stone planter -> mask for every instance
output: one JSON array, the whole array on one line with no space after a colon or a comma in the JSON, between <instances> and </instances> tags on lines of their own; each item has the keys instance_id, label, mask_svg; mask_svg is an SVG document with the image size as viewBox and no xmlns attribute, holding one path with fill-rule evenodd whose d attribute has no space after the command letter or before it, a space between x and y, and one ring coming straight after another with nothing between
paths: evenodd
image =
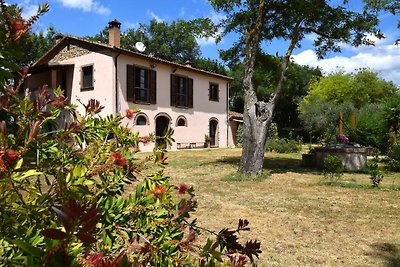
<instances>
[{"instance_id":1,"label":"stone planter","mask_svg":"<svg viewBox=\"0 0 400 267\"><path fill-rule=\"evenodd\" d=\"M343 167L348 171L356 171L365 168L367 161L368 148L364 147L358 147L349 145L341 144L333 145L322 147L315 148L315 156L316 156L315 160L317 168L324 168L324 161L325 157L329 155L338 156L342 161Z\"/></svg>"}]
</instances>

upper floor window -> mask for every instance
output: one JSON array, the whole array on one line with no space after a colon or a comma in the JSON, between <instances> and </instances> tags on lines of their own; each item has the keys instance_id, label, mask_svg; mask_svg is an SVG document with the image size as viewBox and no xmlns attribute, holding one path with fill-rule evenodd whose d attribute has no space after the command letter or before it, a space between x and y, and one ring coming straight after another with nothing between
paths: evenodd
<instances>
[{"instance_id":1,"label":"upper floor window","mask_svg":"<svg viewBox=\"0 0 400 267\"><path fill-rule=\"evenodd\" d=\"M215 83L210 83L209 88L209 100L212 101L219 101L219 85Z\"/></svg>"},{"instance_id":2,"label":"upper floor window","mask_svg":"<svg viewBox=\"0 0 400 267\"><path fill-rule=\"evenodd\" d=\"M94 88L93 69L93 65L88 65L90 66L86 66L82 67L81 72L81 89L84 90L90 90Z\"/></svg>"},{"instance_id":3,"label":"upper floor window","mask_svg":"<svg viewBox=\"0 0 400 267\"><path fill-rule=\"evenodd\" d=\"M139 103L156 104L156 71L139 67L132 65L127 65L127 100Z\"/></svg>"},{"instance_id":4,"label":"upper floor window","mask_svg":"<svg viewBox=\"0 0 400 267\"><path fill-rule=\"evenodd\" d=\"M179 76L171 74L171 106L193 108L193 79L186 77Z\"/></svg>"}]
</instances>

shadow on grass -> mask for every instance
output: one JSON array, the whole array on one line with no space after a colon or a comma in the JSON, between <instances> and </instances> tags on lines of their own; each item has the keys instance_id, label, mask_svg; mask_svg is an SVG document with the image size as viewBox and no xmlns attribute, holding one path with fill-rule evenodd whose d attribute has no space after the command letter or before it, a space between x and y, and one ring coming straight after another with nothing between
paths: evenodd
<instances>
[{"instance_id":1,"label":"shadow on grass","mask_svg":"<svg viewBox=\"0 0 400 267\"><path fill-rule=\"evenodd\" d=\"M370 256L383 259L386 263L386 266L391 267L400 267L400 245L398 245L387 243L377 243L370 246L372 247L373 251L369 256Z\"/></svg>"},{"instance_id":2,"label":"shadow on grass","mask_svg":"<svg viewBox=\"0 0 400 267\"><path fill-rule=\"evenodd\" d=\"M319 174L321 173L319 170L315 169L306 168L301 165L302 163L301 159L291 158L276 158L266 157L264 160L264 169L272 173L284 173L291 172ZM239 166L241 158L239 157L226 157L222 159L217 161L221 163L234 164Z\"/></svg>"}]
</instances>

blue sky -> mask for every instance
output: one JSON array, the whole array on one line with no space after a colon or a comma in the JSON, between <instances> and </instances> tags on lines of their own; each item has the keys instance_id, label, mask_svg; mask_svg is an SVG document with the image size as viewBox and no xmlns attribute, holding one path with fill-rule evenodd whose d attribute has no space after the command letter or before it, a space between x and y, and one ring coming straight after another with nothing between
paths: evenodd
<instances>
[{"instance_id":1,"label":"blue sky","mask_svg":"<svg viewBox=\"0 0 400 267\"><path fill-rule=\"evenodd\" d=\"M151 19L168 22L177 19L183 19L187 20L200 17L209 17L216 21L224 17L214 12L207 0L151 0L145 1L135 0L49 0L50 11L42 17L34 27L35 31L45 30L48 26L52 25L62 33L80 36L94 35L104 28L110 20L117 19L122 23L122 32L129 28L137 28L140 23L148 24ZM341 69L349 73L361 68L369 68L379 73L381 77L400 85L400 46L394 45L394 41L400 37L400 29L397 29L397 22L400 18L383 13L381 17L381 28L387 38L376 42L375 47L360 47L356 48L343 44L341 53L329 53L323 61L317 58L312 47L313 35L308 36L302 43L302 47L294 51L293 60L297 63L321 68L327 74ZM215 44L213 39L204 39L198 40L201 47L203 56L218 59L218 49L228 49L236 39L233 34L224 38L221 43ZM8 0L7 3L16 3L24 9L24 17L34 14L37 9L37 4L45 0L24 0L20 1ZM282 55L287 45L281 41L277 40L266 47L266 51L272 54L278 53ZM360 0L350 0L349 6L356 8L360 7Z\"/></svg>"}]
</instances>

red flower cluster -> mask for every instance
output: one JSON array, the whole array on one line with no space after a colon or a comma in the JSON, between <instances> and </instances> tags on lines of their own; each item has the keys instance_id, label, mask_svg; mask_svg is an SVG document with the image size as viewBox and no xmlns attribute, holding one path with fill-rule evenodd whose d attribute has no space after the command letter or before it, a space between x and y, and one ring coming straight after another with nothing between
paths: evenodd
<instances>
[{"instance_id":1,"label":"red flower cluster","mask_svg":"<svg viewBox=\"0 0 400 267\"><path fill-rule=\"evenodd\" d=\"M111 160L114 161L115 164L120 167L123 167L127 165L127 162L120 153L113 153L111 156Z\"/></svg>"},{"instance_id":2,"label":"red flower cluster","mask_svg":"<svg viewBox=\"0 0 400 267\"><path fill-rule=\"evenodd\" d=\"M93 253L93 254L89 256L88 261L92 264L94 265L92 266L102 266L103 262L103 253L101 252L97 253Z\"/></svg>"},{"instance_id":3,"label":"red flower cluster","mask_svg":"<svg viewBox=\"0 0 400 267\"><path fill-rule=\"evenodd\" d=\"M66 105L65 104L66 98L62 95L58 95L60 96L57 96L55 100L51 103L52 106L62 108Z\"/></svg>"},{"instance_id":4,"label":"red flower cluster","mask_svg":"<svg viewBox=\"0 0 400 267\"><path fill-rule=\"evenodd\" d=\"M135 113L132 109L128 108L126 110L126 117L129 119L133 119L135 115Z\"/></svg>"},{"instance_id":5,"label":"red flower cluster","mask_svg":"<svg viewBox=\"0 0 400 267\"><path fill-rule=\"evenodd\" d=\"M124 252L121 252L116 258L112 259L105 259L105 258L102 252L96 252L89 256L88 260L87 258L87 262L90 266L97 267L115 267L120 265L123 257L124 256Z\"/></svg>"},{"instance_id":6,"label":"red flower cluster","mask_svg":"<svg viewBox=\"0 0 400 267\"><path fill-rule=\"evenodd\" d=\"M180 184L179 188L178 192L179 190L179 194L184 194L186 193L188 189L188 185L184 184Z\"/></svg>"},{"instance_id":7,"label":"red flower cluster","mask_svg":"<svg viewBox=\"0 0 400 267\"><path fill-rule=\"evenodd\" d=\"M14 165L19 158L20 157L20 153L17 151L10 149L5 150L7 151L0 151L0 170L2 171L6 171L10 166Z\"/></svg>"},{"instance_id":8,"label":"red flower cluster","mask_svg":"<svg viewBox=\"0 0 400 267\"><path fill-rule=\"evenodd\" d=\"M18 159L20 155L19 152L16 151L11 149L7 149L9 150L6 150L6 156L9 163L12 164Z\"/></svg>"},{"instance_id":9,"label":"red flower cluster","mask_svg":"<svg viewBox=\"0 0 400 267\"><path fill-rule=\"evenodd\" d=\"M10 28L10 35L12 40L14 41L18 41L29 29L27 24L21 19L15 19L11 21L9 26Z\"/></svg>"},{"instance_id":10,"label":"red flower cluster","mask_svg":"<svg viewBox=\"0 0 400 267\"><path fill-rule=\"evenodd\" d=\"M165 194L167 191L165 187L161 185L156 185L154 189L153 188L152 193L157 197L159 197Z\"/></svg>"}]
</instances>

